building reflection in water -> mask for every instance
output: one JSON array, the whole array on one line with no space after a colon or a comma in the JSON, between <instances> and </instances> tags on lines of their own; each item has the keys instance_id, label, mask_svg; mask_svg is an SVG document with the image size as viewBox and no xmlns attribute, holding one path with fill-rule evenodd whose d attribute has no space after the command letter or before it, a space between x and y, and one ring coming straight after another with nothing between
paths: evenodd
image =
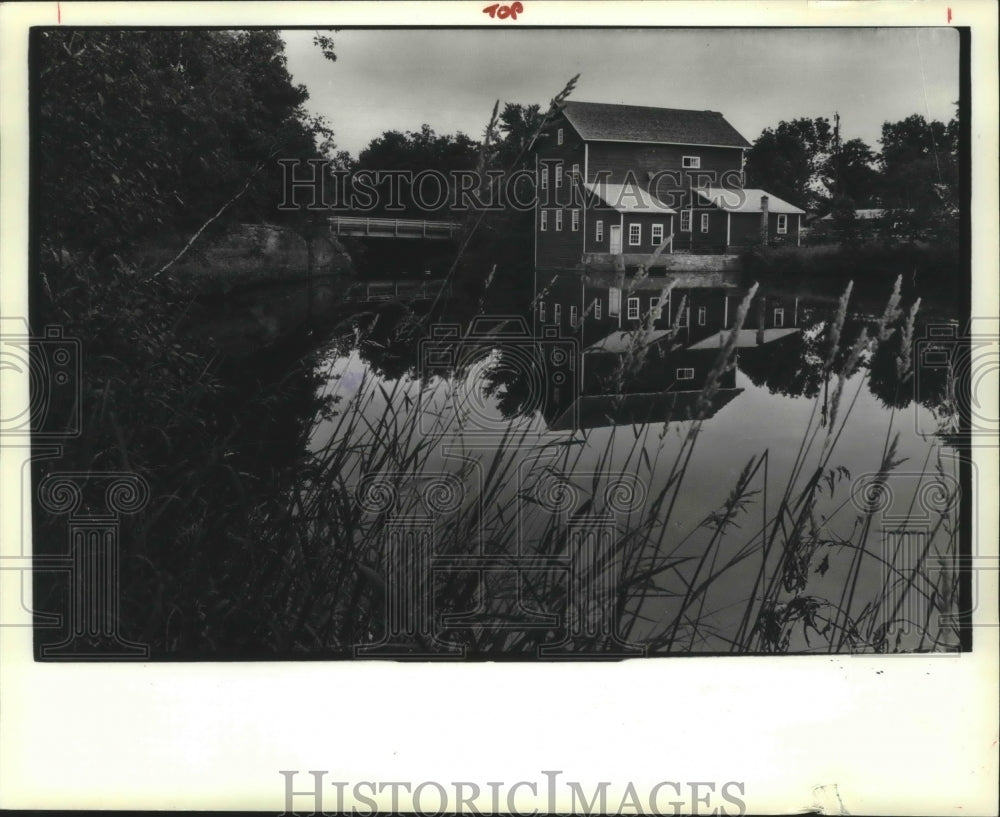
<instances>
[{"instance_id":1,"label":"building reflection in water","mask_svg":"<svg viewBox=\"0 0 1000 817\"><path fill-rule=\"evenodd\" d=\"M619 316L619 327L609 330L606 320L589 326L585 315L569 332L577 339L576 389L550 379L542 413L549 430L555 431L710 418L744 391L736 386L736 363L713 375L745 294L740 290L702 288L670 291L662 305L655 296L637 313L633 302L631 311ZM759 295L752 303L736 339L737 360L799 334L798 299ZM543 324L540 350L544 362L547 346L564 337Z\"/></svg>"}]
</instances>

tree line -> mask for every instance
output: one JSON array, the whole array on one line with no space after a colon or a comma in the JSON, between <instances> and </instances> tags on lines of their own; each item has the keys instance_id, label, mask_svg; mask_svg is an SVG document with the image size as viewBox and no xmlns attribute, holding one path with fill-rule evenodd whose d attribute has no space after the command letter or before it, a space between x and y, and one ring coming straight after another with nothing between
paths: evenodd
<instances>
[{"instance_id":1,"label":"tree line","mask_svg":"<svg viewBox=\"0 0 1000 817\"><path fill-rule=\"evenodd\" d=\"M849 227L855 209L873 208L887 211L897 237L917 239L956 240L960 177L960 123L957 115L945 123L914 114L902 120L883 123L878 152L861 139L840 140L839 128L824 117L799 118L764 129L747 154L747 186L763 188L817 215L831 213L842 227Z\"/></svg>"}]
</instances>

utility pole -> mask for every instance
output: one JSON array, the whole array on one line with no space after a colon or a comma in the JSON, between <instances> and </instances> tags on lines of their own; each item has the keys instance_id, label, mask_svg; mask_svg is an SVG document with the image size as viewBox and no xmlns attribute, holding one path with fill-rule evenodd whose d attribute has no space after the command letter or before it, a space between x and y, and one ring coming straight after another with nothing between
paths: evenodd
<instances>
[{"instance_id":1,"label":"utility pole","mask_svg":"<svg viewBox=\"0 0 1000 817\"><path fill-rule=\"evenodd\" d=\"M834 175L835 191L834 199L843 194L841 158L840 129L840 113L835 111L834 116L833 150L835 174Z\"/></svg>"}]
</instances>

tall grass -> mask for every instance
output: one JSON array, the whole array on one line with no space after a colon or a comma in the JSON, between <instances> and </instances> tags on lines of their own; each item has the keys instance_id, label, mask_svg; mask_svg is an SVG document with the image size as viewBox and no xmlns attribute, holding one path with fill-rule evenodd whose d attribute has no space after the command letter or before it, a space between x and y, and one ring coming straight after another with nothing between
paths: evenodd
<instances>
[{"instance_id":1,"label":"tall grass","mask_svg":"<svg viewBox=\"0 0 1000 817\"><path fill-rule=\"evenodd\" d=\"M405 638L415 655L448 654L442 643L461 646L469 656L537 657L543 648L560 642L568 655L620 654L624 642L651 654L686 652L872 651L952 648L955 638L934 617L954 599L956 578L938 563L957 549L956 507L945 459L928 457L916 474L918 491L935 490L940 496L916 557L882 545L878 502L852 502L850 473L834 459L863 384L862 361L895 330L912 335L913 310L900 329L892 329L899 301L895 292L881 316L836 354L848 301L846 296L828 330L828 376L836 384L826 423L818 395L787 473L772 474L772 453L767 448L750 457L731 486L721 487L717 507L690 530L679 529L678 509L707 499L688 481L708 407L722 374L734 365L735 339L753 300L749 293L691 417L560 435L538 434L537 420L492 418L485 438L476 402L465 400L489 367L454 372L451 377L384 382L366 373L327 423L283 510L259 519L263 538L252 547L260 555L224 616L269 623L257 636L261 653L351 656L358 645L378 643L393 618L433 615L432 625ZM568 567L587 551L580 531L612 524L614 543L602 562L574 572ZM901 462L890 415L871 495L891 485ZM393 546L399 531L423 531L433 548L436 569L424 571L415 550ZM646 493L642 502L614 504L623 474ZM412 609L398 610L392 586L403 579L413 583ZM609 615L579 607L585 599L602 600ZM906 620L915 606L921 610L921 621ZM428 495L448 499L436 510Z\"/></svg>"}]
</instances>

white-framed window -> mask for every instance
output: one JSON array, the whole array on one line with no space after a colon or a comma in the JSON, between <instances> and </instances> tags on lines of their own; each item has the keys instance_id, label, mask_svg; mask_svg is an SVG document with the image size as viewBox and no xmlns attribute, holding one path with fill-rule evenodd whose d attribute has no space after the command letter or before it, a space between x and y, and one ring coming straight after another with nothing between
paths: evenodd
<instances>
[{"instance_id":1,"label":"white-framed window","mask_svg":"<svg viewBox=\"0 0 1000 817\"><path fill-rule=\"evenodd\" d=\"M594 318L598 320L602 319L603 301L599 298L594 299L593 306L593 314Z\"/></svg>"},{"instance_id":2,"label":"white-framed window","mask_svg":"<svg viewBox=\"0 0 1000 817\"><path fill-rule=\"evenodd\" d=\"M663 242L664 226L663 224L653 224L651 227L651 240L654 246L657 246Z\"/></svg>"},{"instance_id":3,"label":"white-framed window","mask_svg":"<svg viewBox=\"0 0 1000 817\"><path fill-rule=\"evenodd\" d=\"M787 226L788 218L787 214L779 214L777 217L777 234L787 234Z\"/></svg>"},{"instance_id":4,"label":"white-framed window","mask_svg":"<svg viewBox=\"0 0 1000 817\"><path fill-rule=\"evenodd\" d=\"M540 231L547 231L548 223L548 211L545 209L540 209Z\"/></svg>"},{"instance_id":5,"label":"white-framed window","mask_svg":"<svg viewBox=\"0 0 1000 817\"><path fill-rule=\"evenodd\" d=\"M578 322L578 307L572 304L569 308L569 322L571 327L576 327Z\"/></svg>"},{"instance_id":6,"label":"white-framed window","mask_svg":"<svg viewBox=\"0 0 1000 817\"><path fill-rule=\"evenodd\" d=\"M548 183L549 175L547 166L543 165L540 170L540 189L548 189Z\"/></svg>"},{"instance_id":7,"label":"white-framed window","mask_svg":"<svg viewBox=\"0 0 1000 817\"><path fill-rule=\"evenodd\" d=\"M774 327L779 328L783 327L784 323L784 308L775 308L773 315L773 323Z\"/></svg>"},{"instance_id":8,"label":"white-framed window","mask_svg":"<svg viewBox=\"0 0 1000 817\"><path fill-rule=\"evenodd\" d=\"M559 189L562 185L563 179L563 166L560 162L559 164L555 165L555 187Z\"/></svg>"},{"instance_id":9,"label":"white-framed window","mask_svg":"<svg viewBox=\"0 0 1000 817\"><path fill-rule=\"evenodd\" d=\"M553 322L557 324L561 323L561 314L562 310L561 308L561 304L555 303L553 310Z\"/></svg>"},{"instance_id":10,"label":"white-framed window","mask_svg":"<svg viewBox=\"0 0 1000 817\"><path fill-rule=\"evenodd\" d=\"M598 220L595 224L595 242L603 242L604 232L604 225L602 220Z\"/></svg>"},{"instance_id":11,"label":"white-framed window","mask_svg":"<svg viewBox=\"0 0 1000 817\"><path fill-rule=\"evenodd\" d=\"M563 145L564 141L564 129L560 127L557 131L557 145Z\"/></svg>"},{"instance_id":12,"label":"white-framed window","mask_svg":"<svg viewBox=\"0 0 1000 817\"><path fill-rule=\"evenodd\" d=\"M571 168L571 178L576 179L580 179L580 166L578 163L574 163Z\"/></svg>"},{"instance_id":13,"label":"white-framed window","mask_svg":"<svg viewBox=\"0 0 1000 817\"><path fill-rule=\"evenodd\" d=\"M676 371L676 380L690 380L694 378L694 368L678 368Z\"/></svg>"},{"instance_id":14,"label":"white-framed window","mask_svg":"<svg viewBox=\"0 0 1000 817\"><path fill-rule=\"evenodd\" d=\"M546 320L546 304L544 301L540 301L538 305L538 313L539 321L543 324Z\"/></svg>"},{"instance_id":15,"label":"white-framed window","mask_svg":"<svg viewBox=\"0 0 1000 817\"><path fill-rule=\"evenodd\" d=\"M707 307L698 307L697 320L699 326L703 326L706 324L707 314Z\"/></svg>"},{"instance_id":16,"label":"white-framed window","mask_svg":"<svg viewBox=\"0 0 1000 817\"><path fill-rule=\"evenodd\" d=\"M640 299L636 297L631 297L627 299L627 319L638 319L640 316Z\"/></svg>"},{"instance_id":17,"label":"white-framed window","mask_svg":"<svg viewBox=\"0 0 1000 817\"><path fill-rule=\"evenodd\" d=\"M609 316L616 316L620 314L621 296L621 288L613 287L609 289Z\"/></svg>"},{"instance_id":18,"label":"white-framed window","mask_svg":"<svg viewBox=\"0 0 1000 817\"><path fill-rule=\"evenodd\" d=\"M555 231L561 231L563 226L563 210L559 209L555 211Z\"/></svg>"},{"instance_id":19,"label":"white-framed window","mask_svg":"<svg viewBox=\"0 0 1000 817\"><path fill-rule=\"evenodd\" d=\"M678 316L678 328L687 328L689 323L689 313L690 309L686 307Z\"/></svg>"},{"instance_id":20,"label":"white-framed window","mask_svg":"<svg viewBox=\"0 0 1000 817\"><path fill-rule=\"evenodd\" d=\"M702 233L709 233L709 213L702 213L700 220L700 229Z\"/></svg>"},{"instance_id":21,"label":"white-framed window","mask_svg":"<svg viewBox=\"0 0 1000 817\"><path fill-rule=\"evenodd\" d=\"M636 246L641 245L641 224L633 223L629 225L629 246Z\"/></svg>"},{"instance_id":22,"label":"white-framed window","mask_svg":"<svg viewBox=\"0 0 1000 817\"><path fill-rule=\"evenodd\" d=\"M683 232L691 232L691 216L692 214L690 210L682 210L680 214L680 230Z\"/></svg>"},{"instance_id":23,"label":"white-framed window","mask_svg":"<svg viewBox=\"0 0 1000 817\"><path fill-rule=\"evenodd\" d=\"M700 169L700 156L682 156L682 167L685 169Z\"/></svg>"},{"instance_id":24,"label":"white-framed window","mask_svg":"<svg viewBox=\"0 0 1000 817\"><path fill-rule=\"evenodd\" d=\"M580 223L580 209L571 209L571 230L575 232L579 231Z\"/></svg>"},{"instance_id":25,"label":"white-framed window","mask_svg":"<svg viewBox=\"0 0 1000 817\"><path fill-rule=\"evenodd\" d=\"M657 320L661 318L662 313L662 309L660 305L660 297L650 297L650 311L654 319Z\"/></svg>"}]
</instances>

